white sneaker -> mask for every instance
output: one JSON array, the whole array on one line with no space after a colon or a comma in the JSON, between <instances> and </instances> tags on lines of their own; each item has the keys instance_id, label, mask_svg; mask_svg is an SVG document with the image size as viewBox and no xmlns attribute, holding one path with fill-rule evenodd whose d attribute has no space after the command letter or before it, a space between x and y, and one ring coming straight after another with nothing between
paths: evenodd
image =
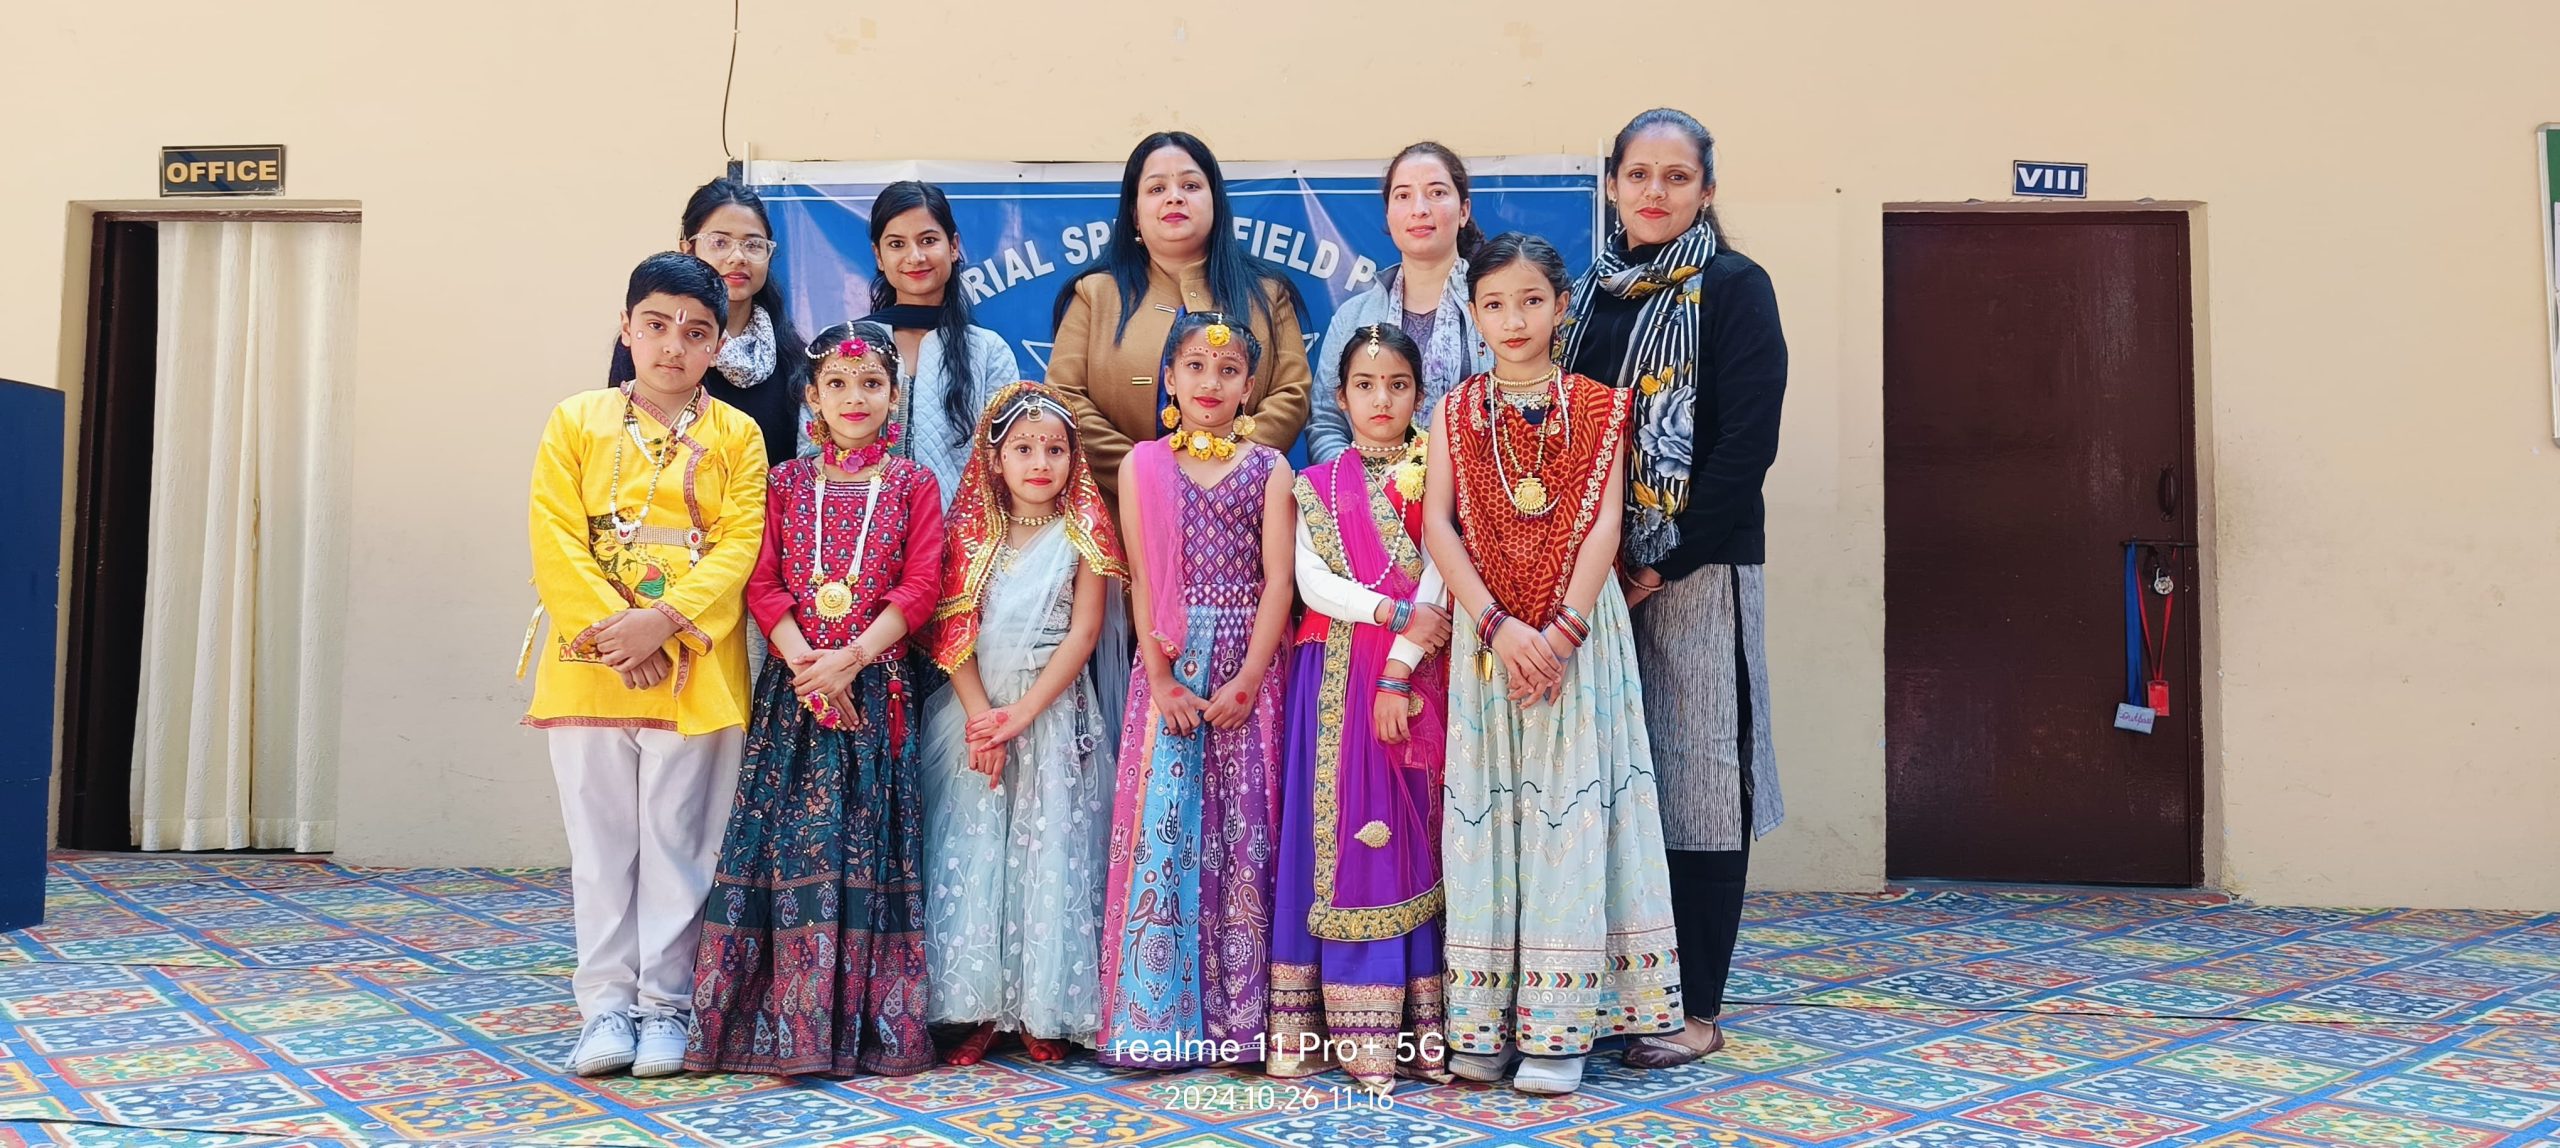
<instances>
[{"instance_id":1,"label":"white sneaker","mask_svg":"<svg viewBox=\"0 0 2560 1148\"><path fill-rule=\"evenodd\" d=\"M659 1077L675 1075L683 1072L689 1038L690 1017L683 1013L662 1013L640 1016L637 1023L636 1053L631 1063L632 1074L637 1077Z\"/></svg>"},{"instance_id":2,"label":"white sneaker","mask_svg":"<svg viewBox=\"0 0 2560 1148\"><path fill-rule=\"evenodd\" d=\"M1506 1048L1502 1053L1494 1054L1451 1053L1447 1058L1447 1066L1453 1074L1463 1079L1479 1083L1496 1084L1501 1082L1520 1058L1517 1048Z\"/></svg>"},{"instance_id":3,"label":"white sneaker","mask_svg":"<svg viewBox=\"0 0 2560 1148\"><path fill-rule=\"evenodd\" d=\"M588 1022L568 1058L568 1068L576 1075L588 1077L604 1076L628 1068L635 1062L635 1039L633 1022L627 1014L617 1012L599 1015Z\"/></svg>"},{"instance_id":4,"label":"white sneaker","mask_svg":"<svg viewBox=\"0 0 2560 1148\"><path fill-rule=\"evenodd\" d=\"M1518 1092L1542 1095L1563 1095L1573 1093L1581 1084L1586 1058L1582 1056L1550 1057L1525 1057L1513 1078L1513 1088Z\"/></svg>"}]
</instances>

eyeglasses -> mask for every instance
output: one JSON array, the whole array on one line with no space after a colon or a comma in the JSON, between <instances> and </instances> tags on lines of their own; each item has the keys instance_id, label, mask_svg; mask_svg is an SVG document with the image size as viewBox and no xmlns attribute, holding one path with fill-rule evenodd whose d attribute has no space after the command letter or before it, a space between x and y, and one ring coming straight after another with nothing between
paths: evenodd
<instances>
[{"instance_id":1,"label":"eyeglasses","mask_svg":"<svg viewBox=\"0 0 2560 1148\"><path fill-rule=\"evenodd\" d=\"M736 252L754 264L770 261L778 246L768 239L758 236L740 238L717 232L709 232L691 237L694 254L705 261L715 263Z\"/></svg>"}]
</instances>

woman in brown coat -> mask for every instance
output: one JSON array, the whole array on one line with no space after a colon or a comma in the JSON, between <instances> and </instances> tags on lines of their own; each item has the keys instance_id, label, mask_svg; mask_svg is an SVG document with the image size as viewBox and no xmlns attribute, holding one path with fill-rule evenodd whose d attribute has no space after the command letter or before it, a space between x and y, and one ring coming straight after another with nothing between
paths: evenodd
<instances>
[{"instance_id":1,"label":"woman in brown coat","mask_svg":"<svg viewBox=\"0 0 2560 1148\"><path fill-rule=\"evenodd\" d=\"M1047 382L1076 417L1093 473L1116 508L1118 464L1135 442L1162 436L1158 378L1166 335L1179 311L1218 311L1251 329L1268 351L1245 399L1244 413L1255 417L1250 438L1286 452L1295 441L1307 416L1311 388L1296 290L1284 274L1252 258L1234 238L1234 220L1218 163L1206 144L1186 132L1159 132L1140 141L1127 160L1112 238L1101 259L1061 290Z\"/></svg>"}]
</instances>

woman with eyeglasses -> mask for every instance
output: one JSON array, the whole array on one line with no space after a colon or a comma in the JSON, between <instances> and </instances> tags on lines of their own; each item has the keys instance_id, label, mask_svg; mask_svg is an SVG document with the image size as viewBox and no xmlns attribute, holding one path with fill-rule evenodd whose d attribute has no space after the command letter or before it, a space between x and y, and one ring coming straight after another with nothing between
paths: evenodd
<instances>
[{"instance_id":1,"label":"woman with eyeglasses","mask_svg":"<svg viewBox=\"0 0 2560 1148\"><path fill-rule=\"evenodd\" d=\"M758 193L739 181L722 176L695 190L682 213L678 249L710 265L728 290L727 336L714 367L701 381L710 396L752 417L762 432L770 464L794 458L801 436L802 393L809 369L801 339L791 327L782 300L782 288L769 271L775 252L769 217ZM609 382L617 385L635 376L627 348L615 347Z\"/></svg>"}]
</instances>

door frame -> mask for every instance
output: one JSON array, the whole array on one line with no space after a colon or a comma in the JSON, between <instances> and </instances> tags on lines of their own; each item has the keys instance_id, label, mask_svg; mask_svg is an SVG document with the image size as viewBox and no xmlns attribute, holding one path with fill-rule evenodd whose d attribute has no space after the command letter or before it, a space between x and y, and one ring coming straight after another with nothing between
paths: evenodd
<instances>
[{"instance_id":1,"label":"door frame","mask_svg":"<svg viewBox=\"0 0 2560 1148\"><path fill-rule=\"evenodd\" d=\"M87 212L88 262L83 296L81 384L74 411L76 452L72 462L72 502L67 506L71 538L63 627L58 752L56 846L69 849L120 850L132 848L130 797L134 691L106 679L129 676L140 651L129 652L126 674L98 667L91 659L114 660L125 644L109 632L103 613L118 604L101 601L94 564L128 556L105 554L94 505L118 460L117 443L109 440L104 418L114 381L108 376L110 283L109 236L116 228L171 222L361 222L360 208L321 206L208 207L187 209L99 204Z\"/></svg>"},{"instance_id":2,"label":"door frame","mask_svg":"<svg viewBox=\"0 0 2560 1148\"><path fill-rule=\"evenodd\" d=\"M2181 387L2186 416L2180 433L2188 472L2181 477L2193 510L2194 536L2188 539L2181 588L2191 595L2197 640L2187 643L2186 667L2195 682L2195 719L2186 747L2189 815L2186 852L2192 888L2220 887L2224 871L2221 757L2222 690L2214 667L2219 664L2218 537L2214 476L2210 339L2208 209L2203 201L2144 198L2130 201L1887 201L1877 215L1877 250L1880 270L1886 218L1898 215L1941 214L1991 218L2022 215L2122 216L2138 214L2181 215L2186 222L2187 272L2180 299L2189 320L2182 326ZM1881 316L1884 303L1879 275L1879 368L1882 361ZM1884 380L1878 369L1879 402Z\"/></svg>"}]
</instances>

